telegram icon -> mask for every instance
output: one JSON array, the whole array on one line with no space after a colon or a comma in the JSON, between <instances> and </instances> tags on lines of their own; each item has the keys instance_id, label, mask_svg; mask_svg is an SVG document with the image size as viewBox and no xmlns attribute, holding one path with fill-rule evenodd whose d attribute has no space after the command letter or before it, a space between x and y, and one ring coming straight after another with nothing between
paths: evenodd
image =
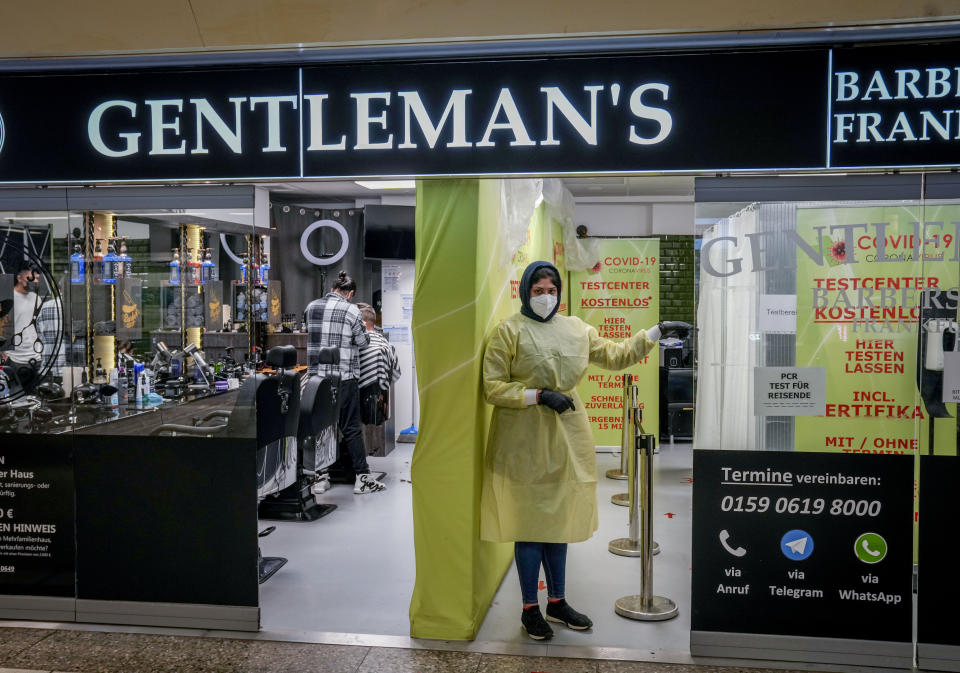
<instances>
[{"instance_id":1,"label":"telegram icon","mask_svg":"<svg viewBox=\"0 0 960 673\"><path fill-rule=\"evenodd\" d=\"M814 549L814 544L812 536L804 530L795 529L785 533L781 540L780 547L783 554L789 559L797 561L801 561L807 559L812 553Z\"/></svg>"}]
</instances>

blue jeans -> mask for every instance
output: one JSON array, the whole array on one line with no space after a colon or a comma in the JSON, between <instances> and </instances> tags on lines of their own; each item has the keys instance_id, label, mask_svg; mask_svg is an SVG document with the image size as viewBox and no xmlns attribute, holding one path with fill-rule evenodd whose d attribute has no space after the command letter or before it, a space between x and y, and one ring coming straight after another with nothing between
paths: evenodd
<instances>
[{"instance_id":1,"label":"blue jeans","mask_svg":"<svg viewBox=\"0 0 960 673\"><path fill-rule=\"evenodd\" d=\"M544 569L549 599L564 599L565 585L565 570L567 547L566 543L517 542L515 544L515 559L521 586L522 600L525 605L538 603L538 592L539 570L542 563Z\"/></svg>"}]
</instances>

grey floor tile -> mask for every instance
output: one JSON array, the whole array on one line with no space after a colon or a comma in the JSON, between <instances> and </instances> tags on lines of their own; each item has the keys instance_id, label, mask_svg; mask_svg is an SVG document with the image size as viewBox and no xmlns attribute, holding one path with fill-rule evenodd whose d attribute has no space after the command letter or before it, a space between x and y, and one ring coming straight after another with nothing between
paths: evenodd
<instances>
[{"instance_id":1,"label":"grey floor tile","mask_svg":"<svg viewBox=\"0 0 960 673\"><path fill-rule=\"evenodd\" d=\"M357 673L476 673L481 660L481 654L477 653L386 648L372 648L363 661Z\"/></svg>"},{"instance_id":2,"label":"grey floor tile","mask_svg":"<svg viewBox=\"0 0 960 673\"><path fill-rule=\"evenodd\" d=\"M252 641L245 660L238 664L237 673L355 673L369 651L367 647Z\"/></svg>"},{"instance_id":3,"label":"grey floor tile","mask_svg":"<svg viewBox=\"0 0 960 673\"><path fill-rule=\"evenodd\" d=\"M34 645L56 632L48 629L13 628L5 627L0 629L0 665L8 665L10 660L24 650Z\"/></svg>"},{"instance_id":4,"label":"grey floor tile","mask_svg":"<svg viewBox=\"0 0 960 673\"><path fill-rule=\"evenodd\" d=\"M482 657L478 673L597 673L597 660L548 657L534 657L503 655L486 655Z\"/></svg>"},{"instance_id":5,"label":"grey floor tile","mask_svg":"<svg viewBox=\"0 0 960 673\"><path fill-rule=\"evenodd\" d=\"M613 661L599 661L599 673L800 673L795 671L763 669L759 668L713 666L669 664L650 662Z\"/></svg>"},{"instance_id":6,"label":"grey floor tile","mask_svg":"<svg viewBox=\"0 0 960 673\"><path fill-rule=\"evenodd\" d=\"M115 633L56 631L51 636L22 652L7 663L11 666L40 670L74 671L80 673L138 673L147 671L159 673L231 673L242 670L243 663L248 660L249 641Z\"/></svg>"}]
</instances>

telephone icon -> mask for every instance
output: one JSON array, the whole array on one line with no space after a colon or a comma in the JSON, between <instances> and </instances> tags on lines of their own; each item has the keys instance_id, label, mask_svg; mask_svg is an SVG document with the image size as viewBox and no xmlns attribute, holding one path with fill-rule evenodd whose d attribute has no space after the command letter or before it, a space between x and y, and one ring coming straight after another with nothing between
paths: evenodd
<instances>
[{"instance_id":1,"label":"telephone icon","mask_svg":"<svg viewBox=\"0 0 960 673\"><path fill-rule=\"evenodd\" d=\"M888 546L886 540L879 534L870 532L861 535L856 539L854 550L855 554L860 561L869 564L874 564L883 560L887 554L888 550Z\"/></svg>"},{"instance_id":2,"label":"telephone icon","mask_svg":"<svg viewBox=\"0 0 960 673\"><path fill-rule=\"evenodd\" d=\"M719 536L720 543L727 552L736 557L743 557L748 551L742 547L732 547L728 542L730 535L726 529L720 531Z\"/></svg>"}]
</instances>

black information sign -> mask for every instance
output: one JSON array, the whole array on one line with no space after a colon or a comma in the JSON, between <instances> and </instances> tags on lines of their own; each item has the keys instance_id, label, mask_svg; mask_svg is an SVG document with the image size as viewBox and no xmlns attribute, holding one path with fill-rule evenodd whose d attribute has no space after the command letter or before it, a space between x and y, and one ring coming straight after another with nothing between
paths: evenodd
<instances>
[{"instance_id":1,"label":"black information sign","mask_svg":"<svg viewBox=\"0 0 960 673\"><path fill-rule=\"evenodd\" d=\"M960 630L951 608L960 602L960 584L957 580L960 539L957 535L957 524L954 516L957 500L957 487L960 482L960 460L955 456L922 456L920 460L919 503L919 539L918 616L917 632L919 669L960 670ZM936 660L952 660L953 664L945 667L937 664Z\"/></svg>"},{"instance_id":2,"label":"black information sign","mask_svg":"<svg viewBox=\"0 0 960 673\"><path fill-rule=\"evenodd\" d=\"M74 473L72 459L72 436L28 435L4 435L0 452L0 594L75 597L75 546Z\"/></svg>"},{"instance_id":3,"label":"black information sign","mask_svg":"<svg viewBox=\"0 0 960 673\"><path fill-rule=\"evenodd\" d=\"M812 453L696 450L694 454L692 631L902 642L912 641L913 456Z\"/></svg>"}]
</instances>

